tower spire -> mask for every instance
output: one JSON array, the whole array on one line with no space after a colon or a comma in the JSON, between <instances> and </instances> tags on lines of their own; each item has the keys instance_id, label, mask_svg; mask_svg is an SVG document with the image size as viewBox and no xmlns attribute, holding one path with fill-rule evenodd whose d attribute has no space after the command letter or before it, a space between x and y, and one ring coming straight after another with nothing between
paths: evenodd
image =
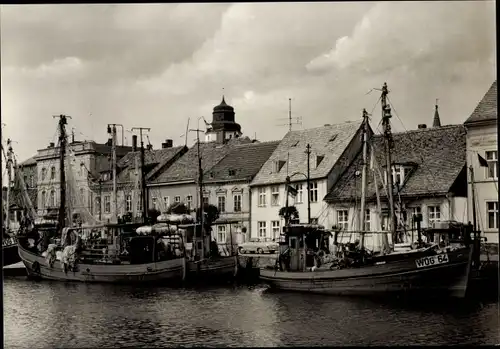
<instances>
[{"instance_id":1,"label":"tower spire","mask_svg":"<svg viewBox=\"0 0 500 349\"><path fill-rule=\"evenodd\" d=\"M441 127L440 116L439 117L438 104L438 99L436 99L435 110L433 122L433 127Z\"/></svg>"}]
</instances>

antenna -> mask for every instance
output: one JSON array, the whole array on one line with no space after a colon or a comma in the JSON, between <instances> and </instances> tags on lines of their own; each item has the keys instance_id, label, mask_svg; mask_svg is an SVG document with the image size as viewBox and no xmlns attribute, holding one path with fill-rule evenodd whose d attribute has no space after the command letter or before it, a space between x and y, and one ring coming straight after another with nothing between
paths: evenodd
<instances>
[{"instance_id":1,"label":"antenna","mask_svg":"<svg viewBox=\"0 0 500 349\"><path fill-rule=\"evenodd\" d=\"M277 119L281 122L285 121L286 120L289 122L282 124L275 125L278 126L287 126L289 127L289 131L292 131L292 125L302 125L302 118L301 116L299 117L292 118L291 103L292 99L290 97L289 100L289 110L288 114L289 114L287 119L283 118L281 118Z\"/></svg>"}]
</instances>

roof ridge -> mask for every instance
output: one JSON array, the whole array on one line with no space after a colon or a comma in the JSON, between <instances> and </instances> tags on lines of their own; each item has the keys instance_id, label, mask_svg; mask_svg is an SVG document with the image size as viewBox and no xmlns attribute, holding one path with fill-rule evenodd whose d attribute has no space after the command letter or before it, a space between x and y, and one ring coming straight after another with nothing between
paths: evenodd
<instances>
[{"instance_id":1,"label":"roof ridge","mask_svg":"<svg viewBox=\"0 0 500 349\"><path fill-rule=\"evenodd\" d=\"M362 120L349 120L342 122L338 123L325 125L321 126L314 127L301 130L296 130L290 131L287 133L298 133L303 132L320 129L327 127L333 127L340 126L348 124L362 123Z\"/></svg>"},{"instance_id":2,"label":"roof ridge","mask_svg":"<svg viewBox=\"0 0 500 349\"><path fill-rule=\"evenodd\" d=\"M391 133L394 135L403 135L412 132L423 132L438 131L446 129L459 128L465 128L463 124L452 124L450 125L445 125L438 127L434 127L419 129L413 129L404 131L396 132ZM372 136L377 137L385 137L381 134L375 134Z\"/></svg>"}]
</instances>

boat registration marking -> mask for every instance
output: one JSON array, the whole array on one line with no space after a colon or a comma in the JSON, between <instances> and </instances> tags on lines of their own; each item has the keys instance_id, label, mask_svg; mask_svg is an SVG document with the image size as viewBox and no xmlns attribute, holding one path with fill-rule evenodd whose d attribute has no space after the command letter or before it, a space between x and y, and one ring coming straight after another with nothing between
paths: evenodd
<instances>
[{"instance_id":1,"label":"boat registration marking","mask_svg":"<svg viewBox=\"0 0 500 349\"><path fill-rule=\"evenodd\" d=\"M415 261L417 268L429 267L430 266L448 263L449 261L448 255L445 253L446 254L442 254L426 257L420 258Z\"/></svg>"}]
</instances>

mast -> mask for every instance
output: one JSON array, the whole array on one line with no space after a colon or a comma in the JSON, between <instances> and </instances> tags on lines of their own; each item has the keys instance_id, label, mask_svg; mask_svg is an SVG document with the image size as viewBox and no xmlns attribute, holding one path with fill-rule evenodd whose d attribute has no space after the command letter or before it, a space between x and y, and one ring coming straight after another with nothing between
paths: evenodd
<instances>
[{"instance_id":1,"label":"mast","mask_svg":"<svg viewBox=\"0 0 500 349\"><path fill-rule=\"evenodd\" d=\"M113 180L112 201L113 205L112 216L112 222L117 223L117 184L116 173L117 175L116 166L116 126L113 124L108 124L108 133L111 133L112 149L112 176Z\"/></svg>"},{"instance_id":2,"label":"mast","mask_svg":"<svg viewBox=\"0 0 500 349\"><path fill-rule=\"evenodd\" d=\"M7 153L7 166L8 180L6 198L6 228L7 232L9 231L10 223L10 194L12 179L12 149L11 140L7 139L8 150Z\"/></svg>"},{"instance_id":3,"label":"mast","mask_svg":"<svg viewBox=\"0 0 500 349\"><path fill-rule=\"evenodd\" d=\"M474 172L473 167L471 164L469 167L471 180L472 198L472 204L473 224L473 230L474 238L476 233L477 227L477 217L475 199L475 189L474 180L475 182L474 176Z\"/></svg>"},{"instance_id":4,"label":"mast","mask_svg":"<svg viewBox=\"0 0 500 349\"><path fill-rule=\"evenodd\" d=\"M393 245L396 243L397 231L397 223L394 205L393 188L392 166L391 151L393 144L393 140L391 131L390 118L392 117L391 113L391 109L386 100L388 92L387 83L383 83L381 99L382 111L382 122L384 134L384 139L386 158L386 168L388 193L388 197L390 209L390 230L392 234Z\"/></svg>"},{"instance_id":5,"label":"mast","mask_svg":"<svg viewBox=\"0 0 500 349\"><path fill-rule=\"evenodd\" d=\"M150 128L137 127L133 127L132 130L136 129L140 131L140 139L141 147L140 151L141 171L140 170L141 178L141 191L142 209L142 213L143 223L146 223L147 217L147 203L148 203L146 183L144 170L145 166L145 158L143 136L143 130L150 131Z\"/></svg>"},{"instance_id":6,"label":"mast","mask_svg":"<svg viewBox=\"0 0 500 349\"><path fill-rule=\"evenodd\" d=\"M198 128L196 129L190 129L188 130L197 133L197 146L198 168L198 179L199 193L199 197L200 209L199 207L200 215L200 225L202 248L201 246L202 253L201 258L203 259L205 256L205 250L204 241L205 237L204 232L204 222L203 187L203 178L202 161L200 149L200 140L199 133L203 131ZM195 235L196 233L196 225L195 227Z\"/></svg>"},{"instance_id":7,"label":"mast","mask_svg":"<svg viewBox=\"0 0 500 349\"><path fill-rule=\"evenodd\" d=\"M308 208L307 206L308 214L308 224L311 224L311 207L310 186L310 160L311 148L310 144L307 144L306 148L307 158L307 186L308 204Z\"/></svg>"},{"instance_id":8,"label":"mast","mask_svg":"<svg viewBox=\"0 0 500 349\"><path fill-rule=\"evenodd\" d=\"M360 250L364 247L365 226L364 228L365 222L365 209L366 195L367 177L366 173L367 165L367 156L368 118L368 114L364 108L363 111L363 127L362 132L363 152L362 175L361 199L360 224L360 232L361 237L360 242Z\"/></svg>"},{"instance_id":9,"label":"mast","mask_svg":"<svg viewBox=\"0 0 500 349\"><path fill-rule=\"evenodd\" d=\"M59 118L59 131L60 153L60 197L59 216L59 220L58 224L60 232L62 232L62 230L65 226L66 220L66 187L65 164L64 164L66 149L66 141L67 143L65 127L67 123L67 119L72 117L61 114L57 116L52 116L55 118Z\"/></svg>"}]
</instances>

